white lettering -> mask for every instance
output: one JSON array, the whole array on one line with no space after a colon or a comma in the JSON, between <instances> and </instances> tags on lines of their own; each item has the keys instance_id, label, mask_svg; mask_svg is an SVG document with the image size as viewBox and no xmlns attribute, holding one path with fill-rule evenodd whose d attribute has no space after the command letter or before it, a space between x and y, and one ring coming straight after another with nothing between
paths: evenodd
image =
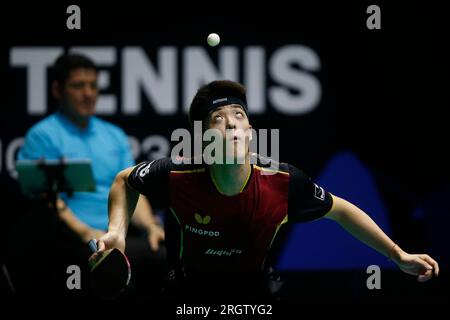
<instances>
[{"instance_id":1,"label":"white lettering","mask_svg":"<svg viewBox=\"0 0 450 320\"><path fill-rule=\"evenodd\" d=\"M178 52L176 47L161 47L156 49L157 62L151 62L143 47L124 47L120 53L120 59L117 58L117 48L110 46L79 46L70 48L69 52L79 52L91 57L99 67L118 68L118 76L122 79L120 92L122 109L119 111L116 93L100 94L96 113L104 115L113 115L119 112L125 115L140 115L143 104L142 97L146 97L156 115L174 115L188 110L191 100L199 86L213 80L224 79L239 81L241 67L242 69L242 82L247 88L248 107L251 114L261 114L265 112L268 102L280 113L288 115L301 115L312 111L317 107L321 99L321 84L313 72L320 71L321 63L316 51L306 46L300 45L291 45L277 48L269 57L265 48L261 46L252 46L241 49L235 46L226 46L217 49L217 62L213 60L205 48L189 46L181 49L181 66L178 66ZM44 115L48 112L47 97L47 69L63 51L63 47L13 47L10 51L10 66L26 68L27 110L29 115ZM99 70L99 89L104 90L111 89L112 76L111 70ZM269 78L274 85L267 86ZM240 64L240 52L242 56L242 66ZM182 82L177 79L180 73Z\"/></svg>"},{"instance_id":2,"label":"white lettering","mask_svg":"<svg viewBox=\"0 0 450 320\"><path fill-rule=\"evenodd\" d=\"M265 60L265 52L263 47L248 47L244 52L244 59L245 63L244 68L244 81L247 91L247 100L249 111L254 114L260 114L264 112L266 107L266 88L265 90L266 83Z\"/></svg>"},{"instance_id":3,"label":"white lettering","mask_svg":"<svg viewBox=\"0 0 450 320\"><path fill-rule=\"evenodd\" d=\"M303 69L309 71L318 71L320 68L320 61L316 53L311 49L305 46L299 45L289 45L276 50L269 63L270 76L281 85L271 87L269 90L269 99L274 107L282 113L289 115L300 115L310 112L317 106L320 101L321 95L321 86L316 77L303 71L293 67L294 64ZM296 93L291 93L289 89L296 91Z\"/></svg>"},{"instance_id":4,"label":"white lettering","mask_svg":"<svg viewBox=\"0 0 450 320\"><path fill-rule=\"evenodd\" d=\"M62 47L16 47L11 49L10 54L10 63L12 67L25 67L27 72L26 81L27 79L27 112L31 115L42 115L46 113L47 109L47 94L46 70L63 51Z\"/></svg>"},{"instance_id":5,"label":"white lettering","mask_svg":"<svg viewBox=\"0 0 450 320\"><path fill-rule=\"evenodd\" d=\"M200 229L187 225L185 225L185 229L195 234L202 235L204 235L212 237L216 237L220 236L220 232L219 231L215 231L205 230Z\"/></svg>"},{"instance_id":6,"label":"white lettering","mask_svg":"<svg viewBox=\"0 0 450 320\"><path fill-rule=\"evenodd\" d=\"M205 49L201 47L187 47L184 51L183 58L184 80L183 78L184 92L183 104L185 107L185 111L188 111L191 101L199 87L213 80L225 79L237 81L238 79L238 52L236 47L222 47L218 52L218 60L219 68L215 67L212 62Z\"/></svg>"},{"instance_id":7,"label":"white lettering","mask_svg":"<svg viewBox=\"0 0 450 320\"><path fill-rule=\"evenodd\" d=\"M173 47L163 47L158 50L158 56L160 71L159 76L154 68L149 62L142 48L136 47L129 47L124 49L122 59L123 63L122 68L122 74L123 80L122 84L123 108L123 113L127 115L135 115L140 113L141 109L141 88L150 100L156 112L161 115L166 115L175 114L177 110L177 90L176 74L177 76L176 49Z\"/></svg>"}]
</instances>

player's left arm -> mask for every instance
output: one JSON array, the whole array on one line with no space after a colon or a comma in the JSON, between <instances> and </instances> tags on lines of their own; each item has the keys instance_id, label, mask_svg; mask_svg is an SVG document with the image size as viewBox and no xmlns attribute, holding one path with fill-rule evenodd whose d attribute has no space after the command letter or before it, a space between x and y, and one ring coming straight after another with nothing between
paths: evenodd
<instances>
[{"instance_id":1,"label":"player's left arm","mask_svg":"<svg viewBox=\"0 0 450 320\"><path fill-rule=\"evenodd\" d=\"M395 262L401 270L408 274L417 275L417 280L421 282L429 280L434 275L439 275L439 264L427 254L410 254L401 249L396 243L392 241L374 221L362 210L353 204L332 194L333 205L330 212L325 215L326 218L336 221L339 224L347 231L362 242L378 251Z\"/></svg>"}]
</instances>

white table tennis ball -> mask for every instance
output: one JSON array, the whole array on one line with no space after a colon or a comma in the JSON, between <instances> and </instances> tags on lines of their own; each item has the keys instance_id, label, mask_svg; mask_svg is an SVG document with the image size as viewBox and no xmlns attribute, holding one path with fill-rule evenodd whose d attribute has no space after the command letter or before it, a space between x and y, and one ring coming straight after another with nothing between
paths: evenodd
<instances>
[{"instance_id":1,"label":"white table tennis ball","mask_svg":"<svg viewBox=\"0 0 450 320\"><path fill-rule=\"evenodd\" d=\"M215 33L212 33L208 35L207 39L207 43L211 46L213 47L218 45L220 43L220 39L219 35Z\"/></svg>"}]
</instances>

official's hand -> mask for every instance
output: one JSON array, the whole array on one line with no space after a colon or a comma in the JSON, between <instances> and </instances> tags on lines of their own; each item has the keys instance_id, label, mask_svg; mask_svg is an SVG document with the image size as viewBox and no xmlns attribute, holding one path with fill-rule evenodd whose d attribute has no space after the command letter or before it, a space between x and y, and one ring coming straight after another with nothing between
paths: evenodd
<instances>
[{"instance_id":1,"label":"official's hand","mask_svg":"<svg viewBox=\"0 0 450 320\"><path fill-rule=\"evenodd\" d=\"M147 230L148 236L148 240L150 247L152 251L156 251L159 249L159 245L161 241L164 241L165 237L165 233L163 228L161 225L157 224L151 224Z\"/></svg>"}]
</instances>

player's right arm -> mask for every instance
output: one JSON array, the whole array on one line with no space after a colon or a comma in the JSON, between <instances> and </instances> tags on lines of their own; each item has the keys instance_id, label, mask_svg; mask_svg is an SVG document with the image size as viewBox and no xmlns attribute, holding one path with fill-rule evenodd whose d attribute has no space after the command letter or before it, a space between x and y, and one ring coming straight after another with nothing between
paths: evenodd
<instances>
[{"instance_id":1,"label":"player's right arm","mask_svg":"<svg viewBox=\"0 0 450 320\"><path fill-rule=\"evenodd\" d=\"M123 252L125 248L125 241L127 229L139 198L140 194L147 196L152 204L156 208L167 208L168 204L168 179L172 164L170 158L157 159L159 160L141 162L136 166L128 168L120 172L116 177L110 189L108 205L109 221L107 234L101 237L98 243L99 251L116 247Z\"/></svg>"},{"instance_id":2,"label":"player's right arm","mask_svg":"<svg viewBox=\"0 0 450 320\"><path fill-rule=\"evenodd\" d=\"M140 195L138 191L129 186L127 182L128 177L135 167L130 167L118 173L115 178L110 190L108 202L108 211L109 217L108 232L98 240L98 246L99 252L116 247L124 253L125 247L125 240L129 224Z\"/></svg>"}]
</instances>

